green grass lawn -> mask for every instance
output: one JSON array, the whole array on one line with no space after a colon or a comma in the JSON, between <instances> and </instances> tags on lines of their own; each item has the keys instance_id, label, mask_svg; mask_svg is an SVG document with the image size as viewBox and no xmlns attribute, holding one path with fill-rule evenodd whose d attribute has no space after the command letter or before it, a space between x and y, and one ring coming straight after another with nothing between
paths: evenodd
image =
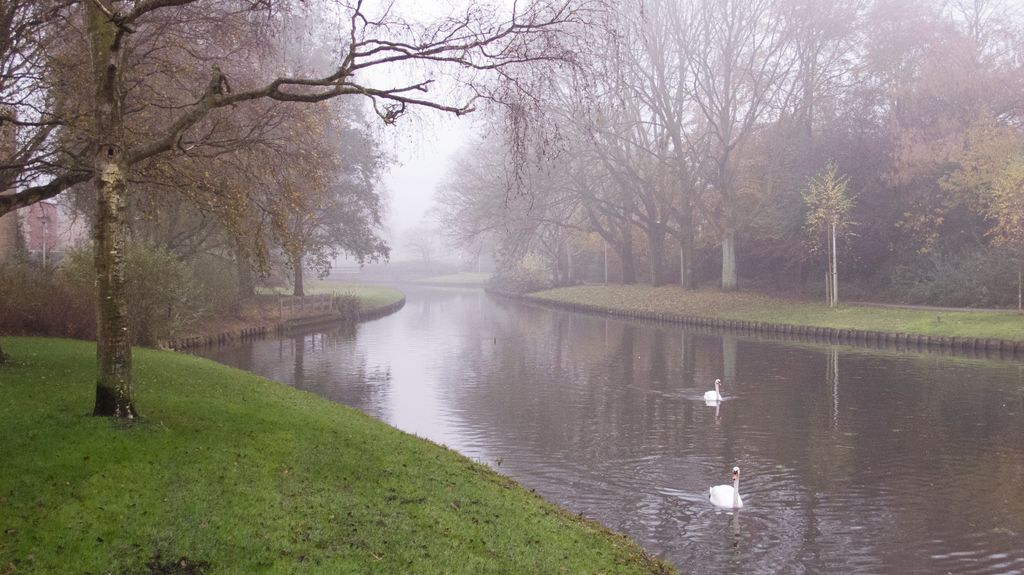
<instances>
[{"instance_id":1,"label":"green grass lawn","mask_svg":"<svg viewBox=\"0 0 1024 575\"><path fill-rule=\"evenodd\" d=\"M535 297L556 302L589 304L612 309L617 309L786 324L958 337L992 338L1019 341L1024 341L1024 316L1014 312L943 311L842 306L832 310L826 304L778 298L750 292L724 292L709 290L687 291L675 286L653 287L649 286L595 285L554 289L530 294Z\"/></svg>"},{"instance_id":2,"label":"green grass lawn","mask_svg":"<svg viewBox=\"0 0 1024 575\"><path fill-rule=\"evenodd\" d=\"M136 395L142 421L131 426L91 415L96 350L93 343L35 338L3 338L14 363L0 369L0 573L148 574L153 573L659 573L666 569L630 541L544 502L509 480L453 452L398 431L359 412L268 380L190 356L145 349L135 350Z\"/></svg>"},{"instance_id":3,"label":"green grass lawn","mask_svg":"<svg viewBox=\"0 0 1024 575\"><path fill-rule=\"evenodd\" d=\"M386 287L344 282L332 280L306 280L304 287L307 295L324 294L330 293L338 295L349 294L355 296L360 300L363 312L380 308L400 301L405 295L397 289ZM266 293L291 295L291 288L261 288L260 293Z\"/></svg>"}]
</instances>

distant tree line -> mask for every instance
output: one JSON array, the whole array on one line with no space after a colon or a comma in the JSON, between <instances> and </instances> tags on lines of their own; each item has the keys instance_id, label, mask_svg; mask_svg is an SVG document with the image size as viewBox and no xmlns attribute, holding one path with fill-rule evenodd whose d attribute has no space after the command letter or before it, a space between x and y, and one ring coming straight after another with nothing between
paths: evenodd
<instances>
[{"instance_id":1,"label":"distant tree line","mask_svg":"<svg viewBox=\"0 0 1024 575\"><path fill-rule=\"evenodd\" d=\"M575 34L580 66L551 84L540 103L548 136L531 140L521 152L534 159L526 171L508 163L517 150L494 136L470 145L442 189L444 228L466 245L491 244L502 260L506 276L541 284L593 281L677 283L687 288L710 285L812 294L835 293L835 262L846 297L979 306L1016 306L1024 240L1024 5L1010 0L643 0L607 7L598 23Z\"/></svg>"}]
</instances>

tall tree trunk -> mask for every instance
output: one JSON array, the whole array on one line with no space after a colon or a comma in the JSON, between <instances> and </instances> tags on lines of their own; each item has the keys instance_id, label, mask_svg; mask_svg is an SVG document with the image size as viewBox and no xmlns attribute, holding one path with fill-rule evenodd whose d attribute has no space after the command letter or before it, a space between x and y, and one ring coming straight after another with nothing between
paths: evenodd
<instances>
[{"instance_id":1,"label":"tall tree trunk","mask_svg":"<svg viewBox=\"0 0 1024 575\"><path fill-rule=\"evenodd\" d=\"M303 258L303 254L299 253L293 256L293 296L304 296L304 281Z\"/></svg>"},{"instance_id":2,"label":"tall tree trunk","mask_svg":"<svg viewBox=\"0 0 1024 575\"><path fill-rule=\"evenodd\" d=\"M247 262L241 260L237 262L238 268L238 296L240 300L251 299L255 294L255 283L251 267Z\"/></svg>"},{"instance_id":3,"label":"tall tree trunk","mask_svg":"<svg viewBox=\"0 0 1024 575\"><path fill-rule=\"evenodd\" d=\"M132 389L131 337L129 332L125 272L125 250L126 236L125 219L128 167L124 160L124 148L120 66L122 57L117 29L97 3L109 6L106 0L85 3L88 16L88 34L91 45L95 88L95 120L96 148L94 152L94 185L97 190L97 210L94 241L97 294L97 382L94 415L132 419L137 416Z\"/></svg>"},{"instance_id":4,"label":"tall tree trunk","mask_svg":"<svg viewBox=\"0 0 1024 575\"><path fill-rule=\"evenodd\" d=\"M623 230L621 238L620 249L617 250L620 256L622 272L622 283L629 285L636 283L636 266L633 248L631 229L631 224L627 221L623 226Z\"/></svg>"},{"instance_id":5,"label":"tall tree trunk","mask_svg":"<svg viewBox=\"0 0 1024 575\"><path fill-rule=\"evenodd\" d=\"M721 285L723 291L735 291L737 287L737 269L735 245L736 225L736 210L734 192L732 188L732 176L730 169L731 154L728 146L718 164L718 172L717 177L722 209L723 224L722 245L722 258Z\"/></svg>"},{"instance_id":6,"label":"tall tree trunk","mask_svg":"<svg viewBox=\"0 0 1024 575\"><path fill-rule=\"evenodd\" d=\"M238 282L238 296L239 300L245 300L254 297L255 293L255 284L252 267L250 263L241 250L236 249L235 254Z\"/></svg>"},{"instance_id":7,"label":"tall tree trunk","mask_svg":"<svg viewBox=\"0 0 1024 575\"><path fill-rule=\"evenodd\" d=\"M636 264L631 242L627 241L622 243L619 252L621 262L622 282L624 284L631 285L636 283Z\"/></svg>"},{"instance_id":8,"label":"tall tree trunk","mask_svg":"<svg viewBox=\"0 0 1024 575\"><path fill-rule=\"evenodd\" d=\"M722 244L722 290L727 291L735 291L737 288L737 280L735 244L735 232L731 226L725 229L723 233Z\"/></svg>"},{"instance_id":9,"label":"tall tree trunk","mask_svg":"<svg viewBox=\"0 0 1024 575\"><path fill-rule=\"evenodd\" d=\"M680 229L681 238L680 245L680 284L682 288L688 290L693 289L694 285L693 271L694 255L694 245L693 218L692 209L687 198L686 204L681 216Z\"/></svg>"},{"instance_id":10,"label":"tall tree trunk","mask_svg":"<svg viewBox=\"0 0 1024 575\"><path fill-rule=\"evenodd\" d=\"M836 244L835 225L833 222L831 229L831 246L832 292L832 306L835 307L838 303L838 288L837 261Z\"/></svg>"},{"instance_id":11,"label":"tall tree trunk","mask_svg":"<svg viewBox=\"0 0 1024 575\"><path fill-rule=\"evenodd\" d=\"M649 226L648 231L650 278L652 286L659 286L665 284L665 275L664 270L665 264L664 249L665 233L664 229L660 224L654 223Z\"/></svg>"}]
</instances>

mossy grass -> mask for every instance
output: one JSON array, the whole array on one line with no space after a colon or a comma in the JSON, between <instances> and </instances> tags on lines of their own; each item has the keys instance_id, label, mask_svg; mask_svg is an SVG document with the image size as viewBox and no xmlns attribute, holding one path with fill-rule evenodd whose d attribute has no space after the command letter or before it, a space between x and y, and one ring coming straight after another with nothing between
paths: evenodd
<instances>
[{"instance_id":1,"label":"mossy grass","mask_svg":"<svg viewBox=\"0 0 1024 575\"><path fill-rule=\"evenodd\" d=\"M834 309L820 303L774 297L757 293L708 290L687 291L676 286L608 285L587 285L547 290L529 294L534 297L555 302L592 305L608 309L677 314L697 317L716 318L785 324L898 333L911 333L934 336L988 338L1024 341L1024 316L1015 312L969 311L942 311L923 309L867 307L842 305Z\"/></svg>"},{"instance_id":2,"label":"mossy grass","mask_svg":"<svg viewBox=\"0 0 1024 575\"><path fill-rule=\"evenodd\" d=\"M135 350L136 396L142 419L131 424L91 416L96 347L88 342L31 338L3 338L12 363L0 368L0 511L0 573L474 573L661 573L669 570L629 540L553 506L496 473L453 452L394 429L359 412L292 388L191 356L144 349Z\"/></svg>"}]
</instances>

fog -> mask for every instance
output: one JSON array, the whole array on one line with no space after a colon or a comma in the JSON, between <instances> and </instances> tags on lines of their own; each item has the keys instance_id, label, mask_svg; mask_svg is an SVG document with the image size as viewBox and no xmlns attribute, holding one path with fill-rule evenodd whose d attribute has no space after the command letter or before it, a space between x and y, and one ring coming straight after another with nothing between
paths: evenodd
<instances>
[{"instance_id":1,"label":"fog","mask_svg":"<svg viewBox=\"0 0 1024 575\"><path fill-rule=\"evenodd\" d=\"M424 113L397 130L389 129L385 130L393 160L383 177L383 185L388 202L385 226L391 248L391 261L417 261L423 258L406 244L410 231L423 228L432 229L436 227L436 221L429 212L434 205L435 192L451 165L455 155L469 138L474 129L473 119L469 117L457 118L438 113Z\"/></svg>"}]
</instances>

